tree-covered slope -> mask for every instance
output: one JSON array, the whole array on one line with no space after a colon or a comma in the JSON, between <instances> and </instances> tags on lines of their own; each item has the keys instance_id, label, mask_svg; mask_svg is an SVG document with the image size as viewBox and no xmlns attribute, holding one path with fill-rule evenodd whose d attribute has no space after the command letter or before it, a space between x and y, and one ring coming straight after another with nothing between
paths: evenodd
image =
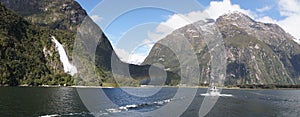
<instances>
[{"instance_id":1,"label":"tree-covered slope","mask_svg":"<svg viewBox=\"0 0 300 117\"><path fill-rule=\"evenodd\" d=\"M97 24L90 18L82 7L74 0L1 0L3 11L1 14L6 17L1 17L2 34L1 35L1 44L6 44L1 50L3 58L1 62L6 63L7 68L3 67L1 75L6 76L0 78L4 79L2 85L34 85L51 84L55 85L60 84L65 84L72 85L75 77L75 85L100 85L103 83L116 83L114 76L112 73L112 60L115 64L117 69L114 73L121 78L119 81L126 82L124 85L130 84L130 82L138 83L130 78L139 79L149 78L148 71L150 67L149 65L144 66L132 65L121 61L116 55L108 39ZM69 60L74 64L79 66L78 71L79 73L74 75L74 78L64 72L63 63L59 60L60 56L55 44L50 40L53 35L62 45L66 51ZM72 60L74 52L76 55L78 60ZM90 53L91 48L96 50L94 53ZM13 58L20 62L16 63L10 58ZM130 74L127 73L126 69L122 68L128 68ZM6 42L12 43L7 46ZM95 45L95 48L93 48L90 44ZM12 81L12 83L7 83L8 81ZM17 55L13 53L19 53Z\"/></svg>"},{"instance_id":2,"label":"tree-covered slope","mask_svg":"<svg viewBox=\"0 0 300 117\"><path fill-rule=\"evenodd\" d=\"M54 71L46 65L46 59L43 52L43 47L50 44L49 35L45 32L50 32L46 29L44 29L31 24L20 16L13 12L7 9L1 4L0 7L0 28L0 47L1 53L0 82L1 85L9 85L13 86L23 84L33 85L48 84L53 84L66 83L71 80L66 74L59 72ZM55 75L67 76L65 77L67 78L55 79Z\"/></svg>"}]
</instances>

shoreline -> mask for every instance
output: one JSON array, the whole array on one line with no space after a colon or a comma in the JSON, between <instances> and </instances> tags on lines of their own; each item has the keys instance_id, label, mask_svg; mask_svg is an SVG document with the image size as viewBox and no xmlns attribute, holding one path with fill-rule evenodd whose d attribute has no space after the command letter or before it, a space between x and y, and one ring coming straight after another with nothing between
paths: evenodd
<instances>
[{"instance_id":1,"label":"shoreline","mask_svg":"<svg viewBox=\"0 0 300 117\"><path fill-rule=\"evenodd\" d=\"M63 87L72 88L100 88L98 89L107 88L142 88L140 89L145 88L155 88L159 87L166 88L197 88L206 89L209 87L207 86L152 86L136 87L128 86L112 87L95 86L82 86L74 85L70 86L54 85L48 85L34 86L24 85L20 85L18 86L0 86L1 87L32 87L49 88L59 88ZM291 87L287 88L248 88L232 87L222 87L219 89L232 90L300 90L300 88L289 88Z\"/></svg>"}]
</instances>

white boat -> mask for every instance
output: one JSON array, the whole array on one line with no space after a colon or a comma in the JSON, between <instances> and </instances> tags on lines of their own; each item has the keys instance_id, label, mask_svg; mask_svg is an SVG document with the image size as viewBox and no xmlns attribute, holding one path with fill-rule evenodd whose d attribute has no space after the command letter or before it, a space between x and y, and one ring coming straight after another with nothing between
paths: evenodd
<instances>
[{"instance_id":1,"label":"white boat","mask_svg":"<svg viewBox=\"0 0 300 117\"><path fill-rule=\"evenodd\" d=\"M218 90L215 86L211 88L210 88L209 92L211 96L219 96L220 95L219 88Z\"/></svg>"},{"instance_id":2,"label":"white boat","mask_svg":"<svg viewBox=\"0 0 300 117\"><path fill-rule=\"evenodd\" d=\"M210 88L207 93L203 94L199 94L202 96L233 96L230 94L220 94L220 90L216 87L214 86Z\"/></svg>"},{"instance_id":3,"label":"white boat","mask_svg":"<svg viewBox=\"0 0 300 117\"><path fill-rule=\"evenodd\" d=\"M204 96L219 96L220 94L219 89L218 89L214 86L210 88L207 93L203 94L199 94L201 95Z\"/></svg>"}]
</instances>

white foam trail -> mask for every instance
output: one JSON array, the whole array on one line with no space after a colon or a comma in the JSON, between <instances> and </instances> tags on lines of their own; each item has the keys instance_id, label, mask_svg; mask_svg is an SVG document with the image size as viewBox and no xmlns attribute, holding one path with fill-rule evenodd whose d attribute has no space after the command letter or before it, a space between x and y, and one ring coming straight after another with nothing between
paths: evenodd
<instances>
[{"instance_id":1,"label":"white foam trail","mask_svg":"<svg viewBox=\"0 0 300 117\"><path fill-rule=\"evenodd\" d=\"M218 94L214 95L209 93L204 93L206 94L199 94L202 96L215 96L228 97L232 97L234 95L230 94Z\"/></svg>"},{"instance_id":2,"label":"white foam trail","mask_svg":"<svg viewBox=\"0 0 300 117\"><path fill-rule=\"evenodd\" d=\"M168 99L164 100L151 102L147 103L137 104L132 104L123 106L116 108L112 108L106 109L107 112L112 113L117 113L125 111L128 111L130 109L139 108L143 108L149 106L161 106L170 102L176 99L171 98L173 99Z\"/></svg>"},{"instance_id":3,"label":"white foam trail","mask_svg":"<svg viewBox=\"0 0 300 117\"><path fill-rule=\"evenodd\" d=\"M54 115L43 115L38 117L58 117L60 115L56 114L52 114Z\"/></svg>"},{"instance_id":4,"label":"white foam trail","mask_svg":"<svg viewBox=\"0 0 300 117\"><path fill-rule=\"evenodd\" d=\"M51 36L52 43L53 41L56 45L56 47L59 53L60 59L61 63L62 62L64 70L64 72L69 74L73 76L76 72L77 74L77 68L73 65L71 64L66 53L65 49L64 49L62 44L58 42L54 36Z\"/></svg>"}]
</instances>

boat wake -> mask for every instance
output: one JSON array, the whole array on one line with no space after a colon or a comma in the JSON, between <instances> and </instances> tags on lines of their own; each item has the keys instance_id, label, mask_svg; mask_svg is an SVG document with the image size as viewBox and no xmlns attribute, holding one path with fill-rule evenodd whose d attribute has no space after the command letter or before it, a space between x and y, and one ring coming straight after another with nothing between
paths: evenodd
<instances>
[{"instance_id":1,"label":"boat wake","mask_svg":"<svg viewBox=\"0 0 300 117\"><path fill-rule=\"evenodd\" d=\"M165 100L158 101L146 103L136 104L127 105L118 107L119 108L114 108L106 109L107 112L112 113L117 113L125 111L134 110L138 110L144 108L154 108L152 109L158 108L176 99L167 99Z\"/></svg>"},{"instance_id":2,"label":"boat wake","mask_svg":"<svg viewBox=\"0 0 300 117\"><path fill-rule=\"evenodd\" d=\"M121 112L127 112L132 110L132 111L136 110L143 111L149 111L157 109L165 105L166 104L172 102L170 101L178 100L178 99L170 98L172 99L167 99L158 101L143 103L138 104L134 104L126 105L114 108L110 108L102 110L96 113L78 113L60 114L42 115L38 117L53 117L70 116L93 116L91 115L100 116L110 116L112 114L124 114ZM179 98L179 99L183 99L184 98Z\"/></svg>"},{"instance_id":3,"label":"boat wake","mask_svg":"<svg viewBox=\"0 0 300 117\"><path fill-rule=\"evenodd\" d=\"M59 114L44 115L38 116L39 117L68 117L75 116L78 117L76 116L82 117L80 116L88 117L86 116L90 117L91 116L92 117L92 114L91 113L83 112L81 113L73 113Z\"/></svg>"},{"instance_id":4,"label":"boat wake","mask_svg":"<svg viewBox=\"0 0 300 117\"><path fill-rule=\"evenodd\" d=\"M228 97L232 97L234 95L230 94L219 94L221 93L217 94L206 93L204 94L199 94L202 96L215 96Z\"/></svg>"}]
</instances>

